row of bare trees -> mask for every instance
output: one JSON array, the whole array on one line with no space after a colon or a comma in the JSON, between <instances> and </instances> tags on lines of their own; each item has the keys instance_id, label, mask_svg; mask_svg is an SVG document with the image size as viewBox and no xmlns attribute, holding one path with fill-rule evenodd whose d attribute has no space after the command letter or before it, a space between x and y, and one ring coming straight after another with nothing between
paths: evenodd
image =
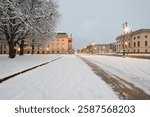
<instances>
[{"instance_id":1,"label":"row of bare trees","mask_svg":"<svg viewBox=\"0 0 150 117\"><path fill-rule=\"evenodd\" d=\"M45 44L48 40L53 38L55 35L55 30L58 22L60 18L60 15L58 11L58 6L57 1L53 0L0 0L0 40L2 40L6 41L9 47L9 58L15 58L16 54L16 46L17 44L20 48L20 55L24 55L23 54L24 45L25 41L29 44L33 45L32 46Z\"/></svg>"}]
</instances>

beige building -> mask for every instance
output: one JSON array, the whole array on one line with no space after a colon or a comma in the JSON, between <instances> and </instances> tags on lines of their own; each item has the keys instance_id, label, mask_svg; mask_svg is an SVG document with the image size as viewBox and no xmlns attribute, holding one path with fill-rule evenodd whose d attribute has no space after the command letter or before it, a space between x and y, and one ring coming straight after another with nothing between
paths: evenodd
<instances>
[{"instance_id":1,"label":"beige building","mask_svg":"<svg viewBox=\"0 0 150 117\"><path fill-rule=\"evenodd\" d=\"M135 31L125 35L122 35L116 38L116 52L118 53L122 53L124 48L125 50L125 52L128 53L150 53L150 29L141 29L136 31Z\"/></svg>"},{"instance_id":2,"label":"beige building","mask_svg":"<svg viewBox=\"0 0 150 117\"><path fill-rule=\"evenodd\" d=\"M73 53L72 44L72 36L73 35L69 36L65 33L57 33L56 37L52 40L50 40L47 44L47 45L36 47L34 47L34 54L64 54ZM7 54L9 53L9 49L8 48L7 43L1 41L0 44L0 53L3 54ZM32 46L31 46L27 44L24 48L24 54L31 54L32 52ZM20 49L18 47L16 50L18 54L20 50Z\"/></svg>"},{"instance_id":3,"label":"beige building","mask_svg":"<svg viewBox=\"0 0 150 117\"><path fill-rule=\"evenodd\" d=\"M109 44L96 44L95 47L95 53L114 53L116 50L115 46L116 48L115 43L111 43Z\"/></svg>"},{"instance_id":4,"label":"beige building","mask_svg":"<svg viewBox=\"0 0 150 117\"><path fill-rule=\"evenodd\" d=\"M56 37L55 38L55 39L49 41L47 45L42 47L36 47L35 49L35 53L40 54L67 54L72 52L72 36L69 36L65 33L57 33Z\"/></svg>"},{"instance_id":5,"label":"beige building","mask_svg":"<svg viewBox=\"0 0 150 117\"><path fill-rule=\"evenodd\" d=\"M110 51L110 44L96 44L95 47L94 53L109 53Z\"/></svg>"},{"instance_id":6,"label":"beige building","mask_svg":"<svg viewBox=\"0 0 150 117\"><path fill-rule=\"evenodd\" d=\"M2 40L0 40L0 54L8 54L8 51L9 49L7 45L6 41Z\"/></svg>"},{"instance_id":7,"label":"beige building","mask_svg":"<svg viewBox=\"0 0 150 117\"><path fill-rule=\"evenodd\" d=\"M91 44L82 49L82 52L85 53L99 54L103 54L116 52L115 51L115 47L116 47L115 43L110 43L112 44Z\"/></svg>"}]
</instances>

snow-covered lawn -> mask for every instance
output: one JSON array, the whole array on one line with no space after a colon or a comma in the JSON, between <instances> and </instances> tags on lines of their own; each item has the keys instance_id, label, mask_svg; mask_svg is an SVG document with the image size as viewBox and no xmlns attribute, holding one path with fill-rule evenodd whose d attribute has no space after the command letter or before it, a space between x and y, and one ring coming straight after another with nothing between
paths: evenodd
<instances>
[{"instance_id":1,"label":"snow-covered lawn","mask_svg":"<svg viewBox=\"0 0 150 117\"><path fill-rule=\"evenodd\" d=\"M99 66L111 74L111 73L116 75L134 84L138 87L142 89L147 93L150 94L150 60L142 59L130 58L126 58L109 56L93 55L80 55L85 58L86 58Z\"/></svg>"},{"instance_id":2,"label":"snow-covered lawn","mask_svg":"<svg viewBox=\"0 0 150 117\"><path fill-rule=\"evenodd\" d=\"M14 59L10 59L9 60L8 55L0 55L0 79L13 74L24 70L30 68L48 61L52 60L61 56L64 56L62 55L30 55L18 56Z\"/></svg>"},{"instance_id":3,"label":"snow-covered lawn","mask_svg":"<svg viewBox=\"0 0 150 117\"><path fill-rule=\"evenodd\" d=\"M74 55L63 55L64 57L60 59L50 63L46 65L25 73L17 76L4 82L0 84L0 99L118 99L118 97L113 91L110 86L109 86L91 71L91 69L79 58ZM35 64L38 64L42 62L45 62L57 57L60 57L60 55L38 56L33 55L35 56L28 55L30 56L26 56L18 57L13 60L8 59L5 57L0 56L0 74L3 74L3 76L13 73L20 69L24 69L26 67L30 67Z\"/></svg>"}]
</instances>

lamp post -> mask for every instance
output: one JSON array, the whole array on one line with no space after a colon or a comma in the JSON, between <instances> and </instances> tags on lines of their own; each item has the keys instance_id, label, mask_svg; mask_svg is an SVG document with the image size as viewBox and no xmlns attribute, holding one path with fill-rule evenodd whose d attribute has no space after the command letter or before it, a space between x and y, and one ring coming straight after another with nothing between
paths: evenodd
<instances>
[{"instance_id":1,"label":"lamp post","mask_svg":"<svg viewBox=\"0 0 150 117\"><path fill-rule=\"evenodd\" d=\"M47 54L49 54L49 48L47 46L46 51L47 49Z\"/></svg>"},{"instance_id":2,"label":"lamp post","mask_svg":"<svg viewBox=\"0 0 150 117\"><path fill-rule=\"evenodd\" d=\"M122 45L123 53L123 57L125 57L126 51L125 49L127 41L126 43L126 34L130 33L129 32L129 30L128 23L126 22L124 23L123 24L123 36Z\"/></svg>"},{"instance_id":3,"label":"lamp post","mask_svg":"<svg viewBox=\"0 0 150 117\"><path fill-rule=\"evenodd\" d=\"M94 54L95 47L95 43L93 41L91 44L92 54Z\"/></svg>"},{"instance_id":4,"label":"lamp post","mask_svg":"<svg viewBox=\"0 0 150 117\"><path fill-rule=\"evenodd\" d=\"M102 53L104 54L106 52L105 49L107 47L103 46L102 49Z\"/></svg>"}]
</instances>

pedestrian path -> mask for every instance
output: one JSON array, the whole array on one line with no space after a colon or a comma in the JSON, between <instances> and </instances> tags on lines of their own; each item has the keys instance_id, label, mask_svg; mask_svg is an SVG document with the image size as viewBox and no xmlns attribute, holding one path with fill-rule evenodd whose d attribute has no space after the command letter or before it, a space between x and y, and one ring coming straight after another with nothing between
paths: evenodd
<instances>
[{"instance_id":1,"label":"pedestrian path","mask_svg":"<svg viewBox=\"0 0 150 117\"><path fill-rule=\"evenodd\" d=\"M98 99L118 99L118 97L113 91L110 86L105 83L105 82L95 75L87 65L81 60L77 57L73 55L67 55L62 58L58 60L46 65L30 71L16 77L5 82L1 84L0 85L0 99L31 99L29 100L35 99L39 99L43 100L50 99L81 99Z\"/></svg>"}]
</instances>

